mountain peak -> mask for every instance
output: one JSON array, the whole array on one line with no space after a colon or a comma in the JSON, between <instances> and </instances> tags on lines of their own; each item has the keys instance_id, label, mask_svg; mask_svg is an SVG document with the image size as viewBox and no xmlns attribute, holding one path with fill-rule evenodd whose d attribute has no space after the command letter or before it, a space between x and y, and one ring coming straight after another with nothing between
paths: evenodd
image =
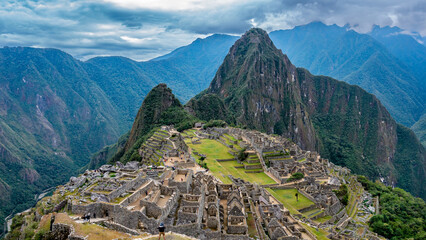
<instances>
[{"instance_id":1,"label":"mountain peak","mask_svg":"<svg viewBox=\"0 0 426 240\"><path fill-rule=\"evenodd\" d=\"M300 104L300 93L296 68L282 52L276 48L266 31L258 28L252 28L243 35L231 48L223 63L218 70L215 77L206 93L217 94L224 101L237 123L271 133L284 133L308 149L315 149L315 142L312 125L307 114L300 111L304 108ZM300 115L306 115L303 123L295 118ZM206 100L218 102L210 96ZM281 121L284 117L285 121Z\"/></svg>"},{"instance_id":2,"label":"mountain peak","mask_svg":"<svg viewBox=\"0 0 426 240\"><path fill-rule=\"evenodd\" d=\"M160 83L149 92L143 102L138 112L133 125L130 133L129 138L125 146L125 150L129 149L135 144L139 137L149 132L154 124L157 124L161 117L164 112L171 107L177 107L182 108L182 106L178 99L175 97L170 88L168 88L166 84Z\"/></svg>"},{"instance_id":3,"label":"mountain peak","mask_svg":"<svg viewBox=\"0 0 426 240\"><path fill-rule=\"evenodd\" d=\"M269 37L268 33L264 30L260 28L252 28L249 30L243 35L242 36L238 42L253 43L258 44L264 42L270 45L271 43L273 46L272 41Z\"/></svg>"}]
</instances>

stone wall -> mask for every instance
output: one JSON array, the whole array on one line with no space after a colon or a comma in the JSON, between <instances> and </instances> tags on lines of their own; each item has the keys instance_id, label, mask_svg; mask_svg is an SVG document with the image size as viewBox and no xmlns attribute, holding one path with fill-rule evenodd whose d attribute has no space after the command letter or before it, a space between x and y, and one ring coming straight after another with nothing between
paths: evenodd
<instances>
[{"instance_id":1,"label":"stone wall","mask_svg":"<svg viewBox=\"0 0 426 240\"><path fill-rule=\"evenodd\" d=\"M248 230L248 226L247 225L245 217L242 223L237 225L231 224L229 224L229 220L228 221L227 233L230 234L246 234ZM228 218L229 219L229 215Z\"/></svg>"},{"instance_id":2,"label":"stone wall","mask_svg":"<svg viewBox=\"0 0 426 240\"><path fill-rule=\"evenodd\" d=\"M192 182L193 171L189 169L184 170L182 169L177 169L172 175L170 179L169 180L169 186L172 187L177 187L181 193L188 193ZM174 181L174 177L180 174L185 175L186 173L186 181L181 182L179 181Z\"/></svg>"},{"instance_id":3,"label":"stone wall","mask_svg":"<svg viewBox=\"0 0 426 240\"><path fill-rule=\"evenodd\" d=\"M305 196L307 198L316 204L317 204L317 201L309 194L304 191L305 190L299 189L299 192Z\"/></svg>"},{"instance_id":4,"label":"stone wall","mask_svg":"<svg viewBox=\"0 0 426 240\"><path fill-rule=\"evenodd\" d=\"M336 201L338 202L336 202L326 209L327 213L332 216L338 213L341 208L341 206L340 202Z\"/></svg>"},{"instance_id":5,"label":"stone wall","mask_svg":"<svg viewBox=\"0 0 426 240\"><path fill-rule=\"evenodd\" d=\"M226 234L222 234L221 237L221 239L226 240L249 240L250 238L246 235L240 235Z\"/></svg>"},{"instance_id":6,"label":"stone wall","mask_svg":"<svg viewBox=\"0 0 426 240\"><path fill-rule=\"evenodd\" d=\"M131 181L129 181L123 184L117 189L111 192L107 197L109 201L111 201L130 190L136 188L140 186L149 179L143 178L140 174L138 177Z\"/></svg>"},{"instance_id":7,"label":"stone wall","mask_svg":"<svg viewBox=\"0 0 426 240\"><path fill-rule=\"evenodd\" d=\"M131 203L135 201L140 198L143 194L154 186L154 181L151 180L147 185L142 188L141 188L131 195L124 201L120 204L121 206L126 207Z\"/></svg>"},{"instance_id":8,"label":"stone wall","mask_svg":"<svg viewBox=\"0 0 426 240\"><path fill-rule=\"evenodd\" d=\"M128 228L122 225L115 223L107 221L103 221L102 224L109 229L110 229L122 232L133 235L140 235L139 232L136 231Z\"/></svg>"},{"instance_id":9,"label":"stone wall","mask_svg":"<svg viewBox=\"0 0 426 240\"><path fill-rule=\"evenodd\" d=\"M179 168L183 168L183 169L187 168L191 168L195 167L196 164L195 164L195 159L192 158L190 159L194 161L194 162L185 162L187 163L179 162L175 163L175 167Z\"/></svg>"},{"instance_id":10,"label":"stone wall","mask_svg":"<svg viewBox=\"0 0 426 240\"><path fill-rule=\"evenodd\" d=\"M87 237L86 237L75 235L75 231L73 226L71 225L59 223L54 223L52 227L52 231L51 234L52 234L54 239L63 240L61 239L74 240L87 240Z\"/></svg>"},{"instance_id":11,"label":"stone wall","mask_svg":"<svg viewBox=\"0 0 426 240\"><path fill-rule=\"evenodd\" d=\"M52 210L52 212L57 212L65 207L67 203L67 200L66 199L62 201L58 204L56 205L55 206Z\"/></svg>"},{"instance_id":12,"label":"stone wall","mask_svg":"<svg viewBox=\"0 0 426 240\"><path fill-rule=\"evenodd\" d=\"M146 207L146 215L149 217L153 217L157 219L158 219L162 216L164 217L168 215L170 211L176 203L178 199L179 195L179 193L177 192L173 192L164 207L161 207L157 205L156 201L152 202L144 200L145 199L140 200L140 205ZM161 189L162 193L166 189ZM165 195L169 195L167 194L162 194ZM162 186L162 188L166 188L164 187Z\"/></svg>"}]
</instances>

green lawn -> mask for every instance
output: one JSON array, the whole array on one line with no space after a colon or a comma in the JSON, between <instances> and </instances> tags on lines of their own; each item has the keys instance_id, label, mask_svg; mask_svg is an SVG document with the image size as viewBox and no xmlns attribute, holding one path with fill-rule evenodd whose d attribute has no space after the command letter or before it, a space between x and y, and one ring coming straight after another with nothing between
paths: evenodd
<instances>
[{"instance_id":1,"label":"green lawn","mask_svg":"<svg viewBox=\"0 0 426 240\"><path fill-rule=\"evenodd\" d=\"M315 203L313 203L313 202L300 193L298 195L299 201L296 200L295 194L297 191L297 189L274 189L267 188L268 193L269 192L276 198L289 210L291 214L301 214L298 210L309 206Z\"/></svg>"},{"instance_id":2,"label":"green lawn","mask_svg":"<svg viewBox=\"0 0 426 240\"><path fill-rule=\"evenodd\" d=\"M327 236L329 233L322 229L318 229L319 231L316 230L316 229L309 226L307 224L301 223L305 229L306 229L311 233L316 236L318 240L328 240Z\"/></svg>"},{"instance_id":3,"label":"green lawn","mask_svg":"<svg viewBox=\"0 0 426 240\"><path fill-rule=\"evenodd\" d=\"M308 217L312 214L314 214L310 217L313 217L317 215L322 213L322 211L317 211L320 209L316 208L314 209L303 213L303 216L304 214L307 218Z\"/></svg>"},{"instance_id":4,"label":"green lawn","mask_svg":"<svg viewBox=\"0 0 426 240\"><path fill-rule=\"evenodd\" d=\"M233 141L237 141L234 137L228 134L224 134L226 137Z\"/></svg>"},{"instance_id":5,"label":"green lawn","mask_svg":"<svg viewBox=\"0 0 426 240\"><path fill-rule=\"evenodd\" d=\"M236 161L218 162L217 163L216 159L228 159L234 157L229 153L229 149L218 141L209 139L201 139L201 144L193 144L188 141L186 143L192 150L207 156L205 160L209 169L214 175L225 183L231 183L230 179L226 176L231 175L243 179L247 181L254 182L261 184L272 184L277 183L264 173L245 173L245 168L238 169L234 166L244 166Z\"/></svg>"},{"instance_id":6,"label":"green lawn","mask_svg":"<svg viewBox=\"0 0 426 240\"><path fill-rule=\"evenodd\" d=\"M190 130L186 130L180 134L185 137L190 137L188 138L192 137L196 137L195 132L197 130L193 129L188 129Z\"/></svg>"},{"instance_id":7,"label":"green lawn","mask_svg":"<svg viewBox=\"0 0 426 240\"><path fill-rule=\"evenodd\" d=\"M324 216L315 220L316 222L323 223L327 221L332 218L331 216L327 215L325 216Z\"/></svg>"}]
</instances>

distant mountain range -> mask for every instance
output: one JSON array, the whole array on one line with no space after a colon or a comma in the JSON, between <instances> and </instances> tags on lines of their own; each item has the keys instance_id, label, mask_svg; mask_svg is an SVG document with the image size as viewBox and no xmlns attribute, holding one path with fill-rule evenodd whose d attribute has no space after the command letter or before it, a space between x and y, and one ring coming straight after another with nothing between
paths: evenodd
<instances>
[{"instance_id":1,"label":"distant mountain range","mask_svg":"<svg viewBox=\"0 0 426 240\"><path fill-rule=\"evenodd\" d=\"M208 87L229 50L238 37L216 34L204 39L199 39L166 55L147 62L139 62L123 57L98 57L82 62L63 52L55 49L7 48L0 49L0 190L0 219L13 210L20 211L32 205L34 194L63 182L80 169L85 169L91 155L106 145L113 143L131 127L138 109L148 92L159 83L166 83L183 103L187 101ZM425 114L425 97L424 58L424 45L417 43L408 49L403 44L412 43L413 37L401 33L400 29L374 28L370 35L348 31L345 27L327 26L318 22L288 30L271 32L270 36L275 45L283 51L296 66L304 67L316 74L328 75L359 86L376 95L397 121L410 127ZM413 128L425 142L425 123L414 124Z\"/></svg>"},{"instance_id":2,"label":"distant mountain range","mask_svg":"<svg viewBox=\"0 0 426 240\"><path fill-rule=\"evenodd\" d=\"M275 31L270 33L271 38L278 48L288 55L295 65L306 68L314 74L325 75L359 86L378 97L397 121L410 127L419 119L426 109L426 81L424 77L426 66L426 48L408 35L386 37L386 29L375 27L370 35L358 33L345 27L340 27L336 25L327 26L319 22L315 22L307 25L296 27L290 30ZM409 47L405 47L401 39L405 40ZM423 53L416 49L424 49ZM420 59L416 63L413 59ZM387 48L392 45L391 49Z\"/></svg>"}]
</instances>

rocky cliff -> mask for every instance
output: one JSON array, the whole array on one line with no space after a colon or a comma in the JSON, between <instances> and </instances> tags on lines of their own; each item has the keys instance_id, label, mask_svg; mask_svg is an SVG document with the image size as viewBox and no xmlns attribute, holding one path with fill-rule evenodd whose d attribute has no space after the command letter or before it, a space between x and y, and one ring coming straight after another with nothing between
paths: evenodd
<instances>
[{"instance_id":1,"label":"rocky cliff","mask_svg":"<svg viewBox=\"0 0 426 240\"><path fill-rule=\"evenodd\" d=\"M276 49L266 32L260 29L252 29L234 44L218 71L206 93L218 95L224 102L230 115L234 118L236 123L241 125L271 133L277 132L291 138L303 148L314 150L316 146L315 132L308 112L304 110L305 106L301 100L301 93L299 87L299 80L296 69L280 50Z\"/></svg>"}]
</instances>

